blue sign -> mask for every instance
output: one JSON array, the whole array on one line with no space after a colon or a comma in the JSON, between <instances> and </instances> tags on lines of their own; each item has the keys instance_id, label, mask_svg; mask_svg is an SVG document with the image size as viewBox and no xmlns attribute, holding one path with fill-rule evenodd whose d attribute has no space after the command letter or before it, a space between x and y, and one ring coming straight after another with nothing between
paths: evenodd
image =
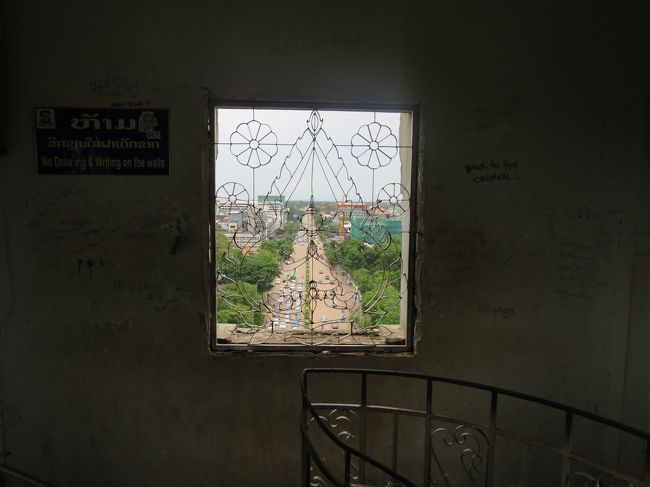
<instances>
[{"instance_id":1,"label":"blue sign","mask_svg":"<svg viewBox=\"0 0 650 487\"><path fill-rule=\"evenodd\" d=\"M36 118L37 164L39 174L129 175L170 175L169 146L168 110L154 109L91 109L38 108L35 112Z\"/></svg>"}]
</instances>

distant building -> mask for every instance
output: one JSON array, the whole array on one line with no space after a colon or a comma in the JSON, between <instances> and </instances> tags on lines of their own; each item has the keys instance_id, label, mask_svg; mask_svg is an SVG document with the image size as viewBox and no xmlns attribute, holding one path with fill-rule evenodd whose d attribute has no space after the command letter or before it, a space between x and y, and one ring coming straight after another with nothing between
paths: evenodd
<instances>
[{"instance_id":1,"label":"distant building","mask_svg":"<svg viewBox=\"0 0 650 487\"><path fill-rule=\"evenodd\" d=\"M217 198L215 220L218 225L225 230L224 236L233 240L238 247L247 253L253 253L258 250L263 240L274 234L276 230L283 227L287 221L287 210L284 196L266 195L259 195L257 201L236 201L232 202L222 198Z\"/></svg>"},{"instance_id":2,"label":"distant building","mask_svg":"<svg viewBox=\"0 0 650 487\"><path fill-rule=\"evenodd\" d=\"M226 199L218 198L216 201L215 222L225 230L224 236L232 241L245 253L254 253L259 249L262 239L266 237L266 231L263 220L256 211L254 201L236 201L232 202Z\"/></svg>"},{"instance_id":3,"label":"distant building","mask_svg":"<svg viewBox=\"0 0 650 487\"><path fill-rule=\"evenodd\" d=\"M262 236L260 233L256 233L245 231L237 231L236 233L226 234L226 236L232 239L237 246L241 250L243 254L251 254L257 252L261 244L262 240Z\"/></svg>"},{"instance_id":4,"label":"distant building","mask_svg":"<svg viewBox=\"0 0 650 487\"><path fill-rule=\"evenodd\" d=\"M225 215L216 215L215 218L215 228L217 229L226 230L228 227L228 217Z\"/></svg>"},{"instance_id":5,"label":"distant building","mask_svg":"<svg viewBox=\"0 0 650 487\"><path fill-rule=\"evenodd\" d=\"M248 216L246 213L239 211L241 212L232 212L227 215L228 228L234 231L240 228L247 229L248 223Z\"/></svg>"},{"instance_id":6,"label":"distant building","mask_svg":"<svg viewBox=\"0 0 650 487\"><path fill-rule=\"evenodd\" d=\"M245 213L250 212L253 207L254 202L250 201L230 201L224 198L217 198L215 212L217 216L227 215L235 213Z\"/></svg>"},{"instance_id":7,"label":"distant building","mask_svg":"<svg viewBox=\"0 0 650 487\"><path fill-rule=\"evenodd\" d=\"M373 217L375 218L352 218L350 232L350 237L359 239L369 243L373 243L380 238L377 232L381 231L379 227L386 229L391 236L401 237L402 229L402 224L401 219L397 218Z\"/></svg>"},{"instance_id":8,"label":"distant building","mask_svg":"<svg viewBox=\"0 0 650 487\"><path fill-rule=\"evenodd\" d=\"M362 219L367 216L366 205L362 203L357 203L344 202L340 203L336 203L339 222L339 235L342 240L349 232L349 228L353 219L355 218Z\"/></svg>"},{"instance_id":9,"label":"distant building","mask_svg":"<svg viewBox=\"0 0 650 487\"><path fill-rule=\"evenodd\" d=\"M287 207L284 196L280 195L258 195L258 208L263 219L267 237L273 234L276 230L285 226L287 222L288 214Z\"/></svg>"}]
</instances>

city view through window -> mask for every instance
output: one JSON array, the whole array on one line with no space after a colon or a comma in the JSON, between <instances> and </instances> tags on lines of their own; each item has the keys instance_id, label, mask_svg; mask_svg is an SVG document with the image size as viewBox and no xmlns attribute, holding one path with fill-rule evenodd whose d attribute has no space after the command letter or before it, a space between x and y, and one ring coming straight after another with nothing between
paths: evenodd
<instances>
[{"instance_id":1,"label":"city view through window","mask_svg":"<svg viewBox=\"0 0 650 487\"><path fill-rule=\"evenodd\" d=\"M216 339L218 347L361 348L404 348L408 342L409 258L412 181L412 112L387 111L315 110L225 107L216 109L215 214L216 305Z\"/></svg>"}]
</instances>

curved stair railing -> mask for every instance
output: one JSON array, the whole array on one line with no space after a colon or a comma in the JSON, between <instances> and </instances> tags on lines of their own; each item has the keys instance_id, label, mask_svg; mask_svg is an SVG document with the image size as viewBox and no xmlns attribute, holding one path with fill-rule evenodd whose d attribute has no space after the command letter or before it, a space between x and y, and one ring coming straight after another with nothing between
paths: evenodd
<instances>
[{"instance_id":1,"label":"curved stair railing","mask_svg":"<svg viewBox=\"0 0 650 487\"><path fill-rule=\"evenodd\" d=\"M5 486L4 479L11 479L12 483L9 485L26 485L38 487L55 487L30 475L0 463L0 486Z\"/></svg>"},{"instance_id":2,"label":"curved stair railing","mask_svg":"<svg viewBox=\"0 0 650 487\"><path fill-rule=\"evenodd\" d=\"M389 487L527 486L552 487L650 487L650 434L594 414L551 401L499 388L466 381L409 373L381 370L317 368L303 370L301 385L302 485L312 487L384 486ZM396 389L384 387L388 381L404 383L404 394L390 397ZM329 401L336 394L346 396L347 400ZM403 406L404 402L419 402L419 407ZM317 402L313 396L325 396L328 402Z\"/></svg>"}]
</instances>

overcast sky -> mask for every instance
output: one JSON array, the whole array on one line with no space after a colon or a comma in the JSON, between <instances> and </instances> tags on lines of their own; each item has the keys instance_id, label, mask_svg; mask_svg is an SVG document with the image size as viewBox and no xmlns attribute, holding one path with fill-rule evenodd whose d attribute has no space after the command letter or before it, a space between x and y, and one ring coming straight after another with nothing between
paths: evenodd
<instances>
[{"instance_id":1,"label":"overcast sky","mask_svg":"<svg viewBox=\"0 0 650 487\"><path fill-rule=\"evenodd\" d=\"M215 173L217 189L224 183L235 181L243 185L252 199L257 195L266 195L290 152L291 146L307 129L311 111L256 109L254 115L255 120L270 127L277 137L277 154L274 146L267 144L275 139L272 134L268 135L268 128L255 123L248 124L253 118L253 109L218 109L218 153ZM335 111L319 111L323 121L321 127L339 148L339 155L343 160L363 199L368 204L371 199L373 171L367 166L362 165L352 156L351 140L361 127L375 122L388 127L397 138L397 143L407 145L399 140L399 113ZM313 192L315 200L326 201L340 200L342 192L328 168L328 160L333 167L338 167L333 151L325 162L323 155L313 163ZM312 191L311 160L307 160L291 179L285 169L283 181L291 181L285 192L285 197L295 200L308 200ZM374 194L387 183L400 182L400 151L387 165L375 169ZM287 166L293 171L300 165L302 158L296 149L287 161ZM255 152L249 149L249 140L259 140L262 145ZM392 140L385 128L376 139ZM260 166L255 171L255 196L253 192L253 170L251 166ZM301 147L311 144L311 135L302 142ZM367 151L359 159L365 162L372 151ZM357 155L366 149L357 147L355 151ZM356 136L355 145L365 140ZM267 153L273 156L266 165L258 165L270 159ZM231 148L238 154L240 160L231 152ZM379 129L376 124L371 129ZM384 164L387 158L382 155ZM231 140L237 144L231 146ZM412 155L408 150L408 159ZM361 134L369 135L362 130Z\"/></svg>"}]
</instances>

